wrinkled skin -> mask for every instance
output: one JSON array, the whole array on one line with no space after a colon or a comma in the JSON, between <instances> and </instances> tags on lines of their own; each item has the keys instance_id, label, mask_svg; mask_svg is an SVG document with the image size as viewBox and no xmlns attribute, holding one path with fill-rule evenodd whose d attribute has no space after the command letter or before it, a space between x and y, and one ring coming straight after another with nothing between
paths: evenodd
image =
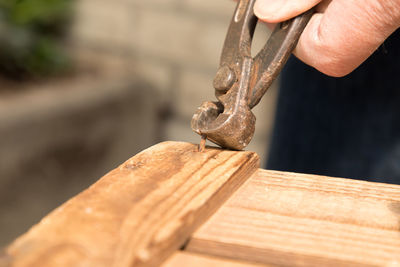
<instances>
[{"instance_id":1,"label":"wrinkled skin","mask_svg":"<svg viewBox=\"0 0 400 267\"><path fill-rule=\"evenodd\" d=\"M304 31L294 52L297 57L307 64L330 76L339 77L347 75L355 69L371 55L400 25L400 0L278 0L257 0L254 9L255 14L262 20L268 23L275 23L283 21L298 15L316 5L316 12Z\"/></svg>"}]
</instances>

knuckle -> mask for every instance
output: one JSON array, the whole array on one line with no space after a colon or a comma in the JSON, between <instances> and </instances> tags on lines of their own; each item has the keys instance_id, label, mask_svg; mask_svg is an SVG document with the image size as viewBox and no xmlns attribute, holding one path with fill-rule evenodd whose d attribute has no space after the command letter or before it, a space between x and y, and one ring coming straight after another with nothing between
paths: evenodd
<instances>
[{"instance_id":1,"label":"knuckle","mask_svg":"<svg viewBox=\"0 0 400 267\"><path fill-rule=\"evenodd\" d=\"M323 43L319 43L316 52L314 56L313 67L325 74L329 76L336 77L342 77L350 73L353 69L352 63L350 64L348 55L343 54L343 51L336 46L331 45L330 43L325 42Z\"/></svg>"},{"instance_id":2,"label":"knuckle","mask_svg":"<svg viewBox=\"0 0 400 267\"><path fill-rule=\"evenodd\" d=\"M343 77L349 74L352 70L352 69L345 68L341 65L343 64L325 64L318 66L315 68L326 75L333 77Z\"/></svg>"},{"instance_id":3,"label":"knuckle","mask_svg":"<svg viewBox=\"0 0 400 267\"><path fill-rule=\"evenodd\" d=\"M353 70L353 66L349 63L349 55L346 51L345 46L341 45L337 40L332 40L329 34L324 33L320 28L314 36L313 44L314 48L314 53L312 66L321 72L329 76L336 77L342 77L348 74Z\"/></svg>"}]
</instances>

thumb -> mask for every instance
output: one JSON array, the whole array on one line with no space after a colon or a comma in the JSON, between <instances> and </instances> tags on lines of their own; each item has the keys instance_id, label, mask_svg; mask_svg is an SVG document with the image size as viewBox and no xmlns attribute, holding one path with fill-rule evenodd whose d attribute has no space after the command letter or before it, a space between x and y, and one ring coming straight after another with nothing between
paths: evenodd
<instances>
[{"instance_id":1,"label":"thumb","mask_svg":"<svg viewBox=\"0 0 400 267\"><path fill-rule=\"evenodd\" d=\"M322 1L320 0L257 0L254 7L254 12L257 17L264 21L271 23L275 23L287 20L296 16L310 9Z\"/></svg>"},{"instance_id":2,"label":"thumb","mask_svg":"<svg viewBox=\"0 0 400 267\"><path fill-rule=\"evenodd\" d=\"M338 0L289 0L257 0L253 11L260 19L270 23L284 21L304 12L320 2L314 14L301 36L294 52L297 57L307 64L328 75L338 77L346 75L355 69L375 51L390 34L400 27L400 0L368 0L360 1Z\"/></svg>"},{"instance_id":3,"label":"thumb","mask_svg":"<svg viewBox=\"0 0 400 267\"><path fill-rule=\"evenodd\" d=\"M340 77L346 75L355 69L373 53L384 41L388 36L400 26L400 2L396 0L395 1L387 0L350 1L346 0L333 0L322 13L315 13L301 36L298 44L294 52L298 58L322 72L330 76Z\"/></svg>"}]
</instances>

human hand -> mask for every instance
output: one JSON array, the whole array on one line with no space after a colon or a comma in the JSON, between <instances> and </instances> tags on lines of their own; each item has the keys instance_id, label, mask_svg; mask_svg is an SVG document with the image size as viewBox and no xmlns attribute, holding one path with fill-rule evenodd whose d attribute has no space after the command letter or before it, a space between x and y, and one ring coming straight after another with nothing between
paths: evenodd
<instances>
[{"instance_id":1,"label":"human hand","mask_svg":"<svg viewBox=\"0 0 400 267\"><path fill-rule=\"evenodd\" d=\"M305 63L330 76L339 77L347 75L355 69L371 55L400 25L400 0L257 0L254 7L255 14L262 20L268 23L274 23L281 22L296 16L308 10L317 4L316 11L300 38L294 54Z\"/></svg>"}]
</instances>

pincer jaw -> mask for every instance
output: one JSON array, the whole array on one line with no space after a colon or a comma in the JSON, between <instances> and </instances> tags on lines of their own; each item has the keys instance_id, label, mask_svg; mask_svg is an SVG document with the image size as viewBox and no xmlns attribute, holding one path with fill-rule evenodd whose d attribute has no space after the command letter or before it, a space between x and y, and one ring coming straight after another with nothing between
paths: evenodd
<instances>
[{"instance_id":1,"label":"pincer jaw","mask_svg":"<svg viewBox=\"0 0 400 267\"><path fill-rule=\"evenodd\" d=\"M202 136L206 136L209 140L222 147L235 150L242 150L249 144L253 136L255 129L255 123L256 119L254 115L248 107L243 107L231 113L225 112L223 106L220 102L204 102L197 110L192 119L191 124L192 130Z\"/></svg>"}]
</instances>

